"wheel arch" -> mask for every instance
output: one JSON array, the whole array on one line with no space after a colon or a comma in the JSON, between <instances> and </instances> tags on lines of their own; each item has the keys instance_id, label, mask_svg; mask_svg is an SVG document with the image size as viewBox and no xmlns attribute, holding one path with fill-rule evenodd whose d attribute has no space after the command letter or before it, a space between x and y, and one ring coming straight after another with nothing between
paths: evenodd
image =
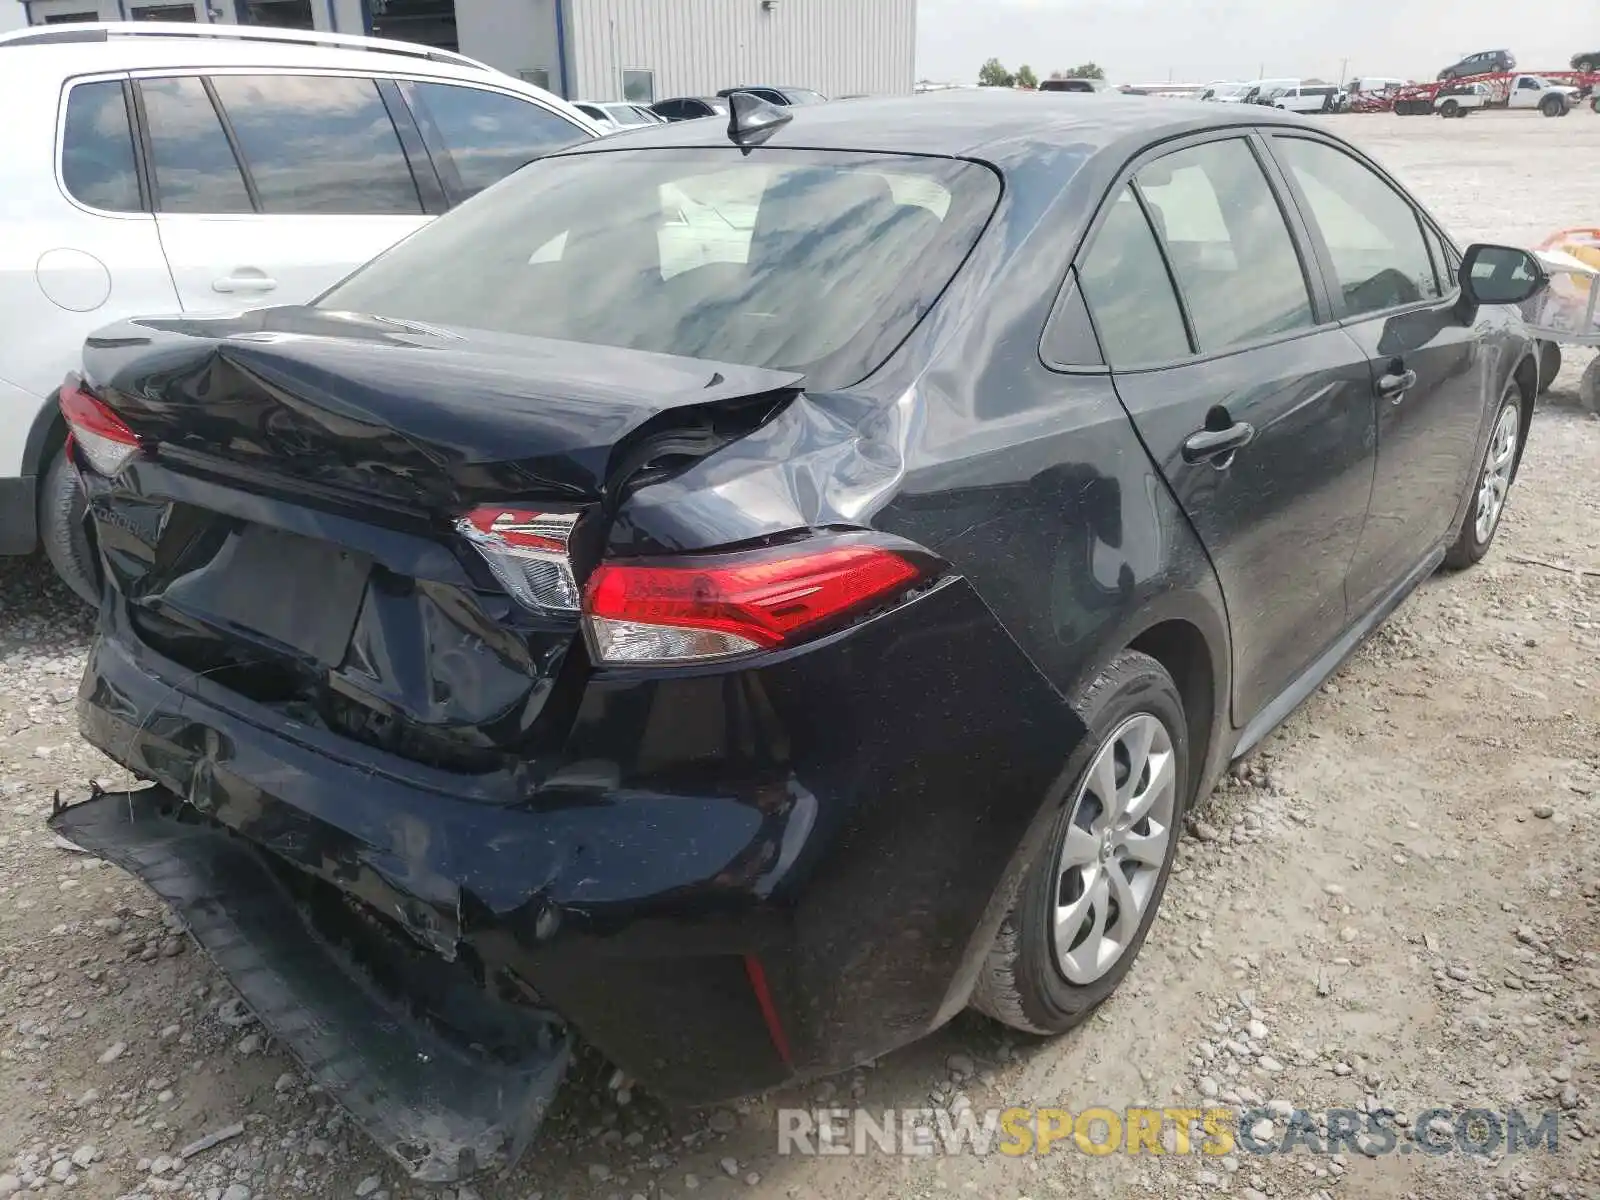
<instances>
[{"instance_id":1,"label":"wheel arch","mask_svg":"<svg viewBox=\"0 0 1600 1200\"><path fill-rule=\"evenodd\" d=\"M65 442L67 433L65 422L61 415L59 403L59 388L51 392L35 415L24 444L23 473L33 475L42 480L50 462Z\"/></svg>"}]
</instances>

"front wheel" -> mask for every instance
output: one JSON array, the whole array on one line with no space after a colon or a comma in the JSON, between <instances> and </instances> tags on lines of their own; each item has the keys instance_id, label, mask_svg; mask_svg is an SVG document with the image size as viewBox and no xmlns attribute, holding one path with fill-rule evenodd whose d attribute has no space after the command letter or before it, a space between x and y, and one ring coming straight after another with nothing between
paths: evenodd
<instances>
[{"instance_id":1,"label":"front wheel","mask_svg":"<svg viewBox=\"0 0 1600 1200\"><path fill-rule=\"evenodd\" d=\"M1453 545L1447 552L1444 562L1446 569L1457 570L1474 565L1484 557L1493 541L1499 526L1518 465L1522 436L1522 407L1518 386L1512 382L1505 392L1477 476L1476 490Z\"/></svg>"},{"instance_id":2,"label":"front wheel","mask_svg":"<svg viewBox=\"0 0 1600 1200\"><path fill-rule=\"evenodd\" d=\"M1564 115L1567 107L1562 97L1554 95L1545 97L1540 104L1540 109L1545 117L1550 118Z\"/></svg>"},{"instance_id":3,"label":"front wheel","mask_svg":"<svg viewBox=\"0 0 1600 1200\"><path fill-rule=\"evenodd\" d=\"M974 990L972 1005L1002 1023L1022 1031L1047 1035L1062 1033L1086 1019L1122 982L1145 940L1167 884L1190 787L1190 753L1181 698L1169 673L1154 658L1125 650L1084 691L1074 704L1090 732L1072 759L1078 765L1048 839L1026 874L1012 908L1002 923Z\"/></svg>"}]
</instances>

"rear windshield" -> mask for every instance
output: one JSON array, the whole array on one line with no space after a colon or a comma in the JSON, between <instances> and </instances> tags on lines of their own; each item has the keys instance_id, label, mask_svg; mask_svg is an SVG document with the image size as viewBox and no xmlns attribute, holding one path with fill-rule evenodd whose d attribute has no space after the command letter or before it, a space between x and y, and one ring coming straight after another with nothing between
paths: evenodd
<instances>
[{"instance_id":1,"label":"rear windshield","mask_svg":"<svg viewBox=\"0 0 1600 1200\"><path fill-rule=\"evenodd\" d=\"M623 347L739 364L804 371L812 387L845 387L874 371L932 305L974 244L999 196L999 178L985 166L948 159L809 151L756 150L746 158L732 146L569 155L541 159L425 228L326 293L317 307L419 322Z\"/></svg>"}]
</instances>

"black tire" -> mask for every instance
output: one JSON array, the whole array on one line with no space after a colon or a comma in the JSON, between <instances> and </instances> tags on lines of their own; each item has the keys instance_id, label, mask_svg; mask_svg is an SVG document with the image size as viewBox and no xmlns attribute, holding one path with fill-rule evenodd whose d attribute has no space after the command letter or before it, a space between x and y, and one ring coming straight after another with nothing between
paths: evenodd
<instances>
[{"instance_id":1,"label":"black tire","mask_svg":"<svg viewBox=\"0 0 1600 1200\"><path fill-rule=\"evenodd\" d=\"M1070 781L1044 847L1027 871L980 974L971 999L972 1006L1001 1023L1024 1032L1055 1036L1084 1021L1120 985L1138 954L1161 902L1192 790L1190 756L1182 700L1171 677L1159 662L1139 652L1123 651L1082 691L1073 704L1091 732L1065 768ZM1055 952L1054 915L1062 880L1057 860L1075 816L1083 820L1078 798L1093 799L1086 791L1087 773L1108 741L1132 718L1152 716L1165 728L1172 750L1174 792L1167 847L1135 932L1103 974L1083 986L1067 981ZM1122 870L1119 859L1099 870Z\"/></svg>"},{"instance_id":2,"label":"black tire","mask_svg":"<svg viewBox=\"0 0 1600 1200\"><path fill-rule=\"evenodd\" d=\"M1545 117L1551 118L1563 115L1567 108L1564 98L1559 95L1550 95L1540 101L1540 110Z\"/></svg>"},{"instance_id":3,"label":"black tire","mask_svg":"<svg viewBox=\"0 0 1600 1200\"><path fill-rule=\"evenodd\" d=\"M1589 364L1580 380L1579 389L1579 401L1582 408L1588 412L1600 414L1600 356L1596 356Z\"/></svg>"},{"instance_id":4,"label":"black tire","mask_svg":"<svg viewBox=\"0 0 1600 1200\"><path fill-rule=\"evenodd\" d=\"M75 470L63 450L56 454L46 472L40 492L38 516L40 538L49 562L68 587L91 607L98 608L101 592L99 561L85 519L85 498Z\"/></svg>"},{"instance_id":5,"label":"black tire","mask_svg":"<svg viewBox=\"0 0 1600 1200\"><path fill-rule=\"evenodd\" d=\"M1441 115L1446 118L1454 118L1459 116L1462 112L1461 106L1459 102L1453 99L1447 99L1441 107Z\"/></svg>"},{"instance_id":6,"label":"black tire","mask_svg":"<svg viewBox=\"0 0 1600 1200\"><path fill-rule=\"evenodd\" d=\"M1521 451L1526 435L1524 410L1519 386L1514 381L1507 386L1495 416L1488 444L1473 477L1472 495L1453 544L1447 552L1443 565L1448 570L1461 570L1474 565L1484 557L1498 532L1520 462ZM1482 514L1481 494L1492 463L1497 456L1497 435L1509 411L1515 413L1516 423L1508 468L1499 504L1485 532L1481 532L1479 519Z\"/></svg>"},{"instance_id":7,"label":"black tire","mask_svg":"<svg viewBox=\"0 0 1600 1200\"><path fill-rule=\"evenodd\" d=\"M1563 356L1559 345L1551 341L1539 341L1539 385L1538 390L1541 395L1547 392L1560 372L1563 362Z\"/></svg>"}]
</instances>

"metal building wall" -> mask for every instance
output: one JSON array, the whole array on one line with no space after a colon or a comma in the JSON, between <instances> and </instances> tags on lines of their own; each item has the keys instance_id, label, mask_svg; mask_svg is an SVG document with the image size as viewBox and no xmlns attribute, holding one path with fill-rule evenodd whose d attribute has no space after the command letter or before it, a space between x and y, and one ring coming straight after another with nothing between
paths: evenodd
<instances>
[{"instance_id":1,"label":"metal building wall","mask_svg":"<svg viewBox=\"0 0 1600 1200\"><path fill-rule=\"evenodd\" d=\"M911 93L914 83L916 0L774 0L770 8L761 0L566 0L569 65L575 97L599 100L621 98L623 69L653 69L656 98L709 94L729 85L761 83L810 87L829 95Z\"/></svg>"}]
</instances>

